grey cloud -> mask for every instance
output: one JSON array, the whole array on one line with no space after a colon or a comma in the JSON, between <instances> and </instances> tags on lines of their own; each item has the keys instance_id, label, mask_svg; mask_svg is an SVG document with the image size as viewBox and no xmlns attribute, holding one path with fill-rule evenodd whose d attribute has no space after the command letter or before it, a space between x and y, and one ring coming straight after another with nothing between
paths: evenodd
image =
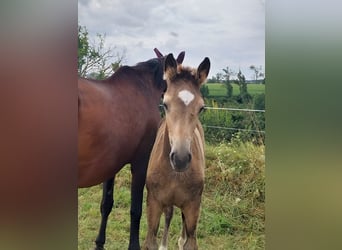
<instances>
[{"instance_id":1,"label":"grey cloud","mask_svg":"<svg viewBox=\"0 0 342 250\"><path fill-rule=\"evenodd\" d=\"M265 13L264 6L258 1L249 1L245 0L237 1L233 0L221 1L217 0L205 1L184 1L180 0L166 1L160 1L154 0L129 2L121 0L110 1L104 0L97 0L98 6L94 5L94 0L79 0L79 21L81 25L87 26L88 30L94 34L99 33L106 33L108 40L115 42L118 47L127 47L127 63L132 64L150 58L145 55L154 55L152 49L157 47L164 51L176 53L182 50L186 51L185 63L195 66L206 56L212 57L213 66L210 73L214 75L227 66L238 69L239 65L255 64L264 66L264 32L265 27L264 17Z\"/></svg>"},{"instance_id":2,"label":"grey cloud","mask_svg":"<svg viewBox=\"0 0 342 250\"><path fill-rule=\"evenodd\" d=\"M91 0L78 0L78 3L84 5L88 5L90 1Z\"/></svg>"},{"instance_id":3,"label":"grey cloud","mask_svg":"<svg viewBox=\"0 0 342 250\"><path fill-rule=\"evenodd\" d=\"M174 37L178 37L178 33L171 31L169 34Z\"/></svg>"}]
</instances>

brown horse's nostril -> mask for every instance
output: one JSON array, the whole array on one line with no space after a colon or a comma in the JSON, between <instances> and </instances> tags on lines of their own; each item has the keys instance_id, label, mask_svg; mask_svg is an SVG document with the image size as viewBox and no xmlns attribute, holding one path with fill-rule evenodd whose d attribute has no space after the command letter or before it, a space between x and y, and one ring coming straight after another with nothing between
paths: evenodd
<instances>
[{"instance_id":1,"label":"brown horse's nostril","mask_svg":"<svg viewBox=\"0 0 342 250\"><path fill-rule=\"evenodd\" d=\"M188 162L191 162L192 156L190 153L188 156L189 159Z\"/></svg>"}]
</instances>

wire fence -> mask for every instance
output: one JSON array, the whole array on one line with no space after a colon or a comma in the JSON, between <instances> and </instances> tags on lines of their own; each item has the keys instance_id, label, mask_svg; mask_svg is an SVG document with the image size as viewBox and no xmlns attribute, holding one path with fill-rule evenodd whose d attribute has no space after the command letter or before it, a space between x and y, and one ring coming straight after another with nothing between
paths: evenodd
<instances>
[{"instance_id":1,"label":"wire fence","mask_svg":"<svg viewBox=\"0 0 342 250\"><path fill-rule=\"evenodd\" d=\"M207 128L222 129L226 130L241 131L250 132L261 133L265 134L265 131L261 130L244 129L236 128L224 127L218 126L214 126L202 124L202 126Z\"/></svg>"},{"instance_id":2,"label":"wire fence","mask_svg":"<svg viewBox=\"0 0 342 250\"><path fill-rule=\"evenodd\" d=\"M205 122L202 122L202 124L203 128L208 129L220 130L225 131L231 131L231 133L238 132L255 133L253 134L265 135L266 132L263 130L255 129L231 127L219 125L209 124L212 122L210 119ZM206 106L205 109L209 111L210 110L226 111L229 112L229 111L236 112L257 113L265 113L265 110L260 109L256 109L236 108L232 108L216 107L212 107ZM160 105L161 111L163 114L163 107L164 106ZM255 120L255 116L254 119L252 120ZM225 135L220 134L223 136Z\"/></svg>"},{"instance_id":3,"label":"wire fence","mask_svg":"<svg viewBox=\"0 0 342 250\"><path fill-rule=\"evenodd\" d=\"M220 110L235 111L250 112L263 112L264 114L265 110L247 109L243 109L233 108L215 107L206 107L206 109L216 110Z\"/></svg>"},{"instance_id":4,"label":"wire fence","mask_svg":"<svg viewBox=\"0 0 342 250\"><path fill-rule=\"evenodd\" d=\"M238 128L226 127L211 125L203 124L202 123L203 127L215 129L229 130L236 131L241 131L250 132L261 133L265 134L265 131L261 130L247 129ZM251 112L256 112L265 113L265 110L249 109L230 108L218 107L210 107L206 106L206 109L209 110L217 110L232 111Z\"/></svg>"}]
</instances>

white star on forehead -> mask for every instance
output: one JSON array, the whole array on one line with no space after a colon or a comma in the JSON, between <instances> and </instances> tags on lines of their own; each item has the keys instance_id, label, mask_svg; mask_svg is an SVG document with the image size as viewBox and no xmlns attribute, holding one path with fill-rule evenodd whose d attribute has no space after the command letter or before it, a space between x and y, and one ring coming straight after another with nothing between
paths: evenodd
<instances>
[{"instance_id":1,"label":"white star on forehead","mask_svg":"<svg viewBox=\"0 0 342 250\"><path fill-rule=\"evenodd\" d=\"M178 93L178 97L183 101L186 106L194 99L194 94L187 90L183 90Z\"/></svg>"}]
</instances>

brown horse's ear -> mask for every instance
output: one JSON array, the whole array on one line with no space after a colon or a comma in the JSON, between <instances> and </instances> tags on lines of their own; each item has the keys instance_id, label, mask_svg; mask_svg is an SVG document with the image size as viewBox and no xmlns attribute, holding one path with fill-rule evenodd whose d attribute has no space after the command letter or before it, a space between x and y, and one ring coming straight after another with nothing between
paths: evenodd
<instances>
[{"instance_id":1,"label":"brown horse's ear","mask_svg":"<svg viewBox=\"0 0 342 250\"><path fill-rule=\"evenodd\" d=\"M159 58L163 57L162 53L156 48L154 48L154 52L155 52L158 58Z\"/></svg>"},{"instance_id":2,"label":"brown horse's ear","mask_svg":"<svg viewBox=\"0 0 342 250\"><path fill-rule=\"evenodd\" d=\"M184 59L185 53L185 51L181 51L183 52L180 52L176 60L178 64L182 64Z\"/></svg>"},{"instance_id":3,"label":"brown horse's ear","mask_svg":"<svg viewBox=\"0 0 342 250\"><path fill-rule=\"evenodd\" d=\"M164 79L166 80L171 79L175 77L177 73L177 63L173 56L172 52L171 54L168 54L165 60L164 65Z\"/></svg>"},{"instance_id":4,"label":"brown horse's ear","mask_svg":"<svg viewBox=\"0 0 342 250\"><path fill-rule=\"evenodd\" d=\"M203 84L207 78L208 74L209 74L210 66L210 61L208 57L205 57L205 58L200 64L197 70L197 76L199 85Z\"/></svg>"}]
</instances>

